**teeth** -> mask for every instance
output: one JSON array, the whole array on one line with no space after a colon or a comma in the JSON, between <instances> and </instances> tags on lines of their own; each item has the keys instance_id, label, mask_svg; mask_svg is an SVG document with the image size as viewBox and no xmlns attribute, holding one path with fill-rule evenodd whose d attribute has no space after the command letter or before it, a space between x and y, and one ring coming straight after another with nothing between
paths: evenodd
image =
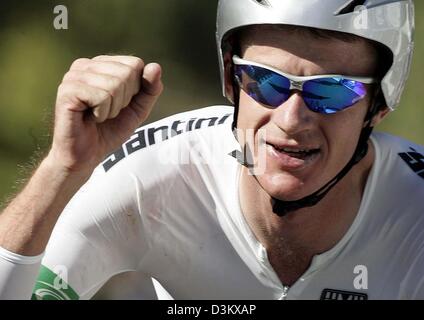
<instances>
[{"instance_id":1,"label":"teeth","mask_svg":"<svg viewBox=\"0 0 424 320\"><path fill-rule=\"evenodd\" d=\"M309 152L309 150L298 149L288 148L285 148L281 149L285 152L287 152L302 153Z\"/></svg>"},{"instance_id":2,"label":"teeth","mask_svg":"<svg viewBox=\"0 0 424 320\"><path fill-rule=\"evenodd\" d=\"M317 149L312 149L314 148L308 149L302 149L290 147L280 148L274 145L272 145L274 149L280 152L293 153L297 153L301 154L310 153L317 151L319 150Z\"/></svg>"},{"instance_id":3,"label":"teeth","mask_svg":"<svg viewBox=\"0 0 424 320\"><path fill-rule=\"evenodd\" d=\"M310 150L303 149L287 148L275 148L279 151L281 151L291 153L306 153L312 151Z\"/></svg>"}]
</instances>

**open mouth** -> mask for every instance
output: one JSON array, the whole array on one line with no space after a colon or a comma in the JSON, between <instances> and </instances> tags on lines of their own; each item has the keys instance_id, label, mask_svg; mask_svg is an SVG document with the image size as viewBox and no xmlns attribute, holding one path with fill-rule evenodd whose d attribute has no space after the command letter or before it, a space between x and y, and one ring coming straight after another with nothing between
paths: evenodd
<instances>
[{"instance_id":1,"label":"open mouth","mask_svg":"<svg viewBox=\"0 0 424 320\"><path fill-rule=\"evenodd\" d=\"M301 160L306 160L316 155L320 152L320 148L308 149L304 149L288 147L279 147L275 145L268 143L266 144L270 145L274 150L274 151L280 154L284 155Z\"/></svg>"},{"instance_id":2,"label":"open mouth","mask_svg":"<svg viewBox=\"0 0 424 320\"><path fill-rule=\"evenodd\" d=\"M317 148L293 147L289 147L277 146L271 143L267 142L266 143L270 151L270 155L283 167L289 170L299 169L303 168L308 167L314 163L318 160L320 155L321 149Z\"/></svg>"}]
</instances>

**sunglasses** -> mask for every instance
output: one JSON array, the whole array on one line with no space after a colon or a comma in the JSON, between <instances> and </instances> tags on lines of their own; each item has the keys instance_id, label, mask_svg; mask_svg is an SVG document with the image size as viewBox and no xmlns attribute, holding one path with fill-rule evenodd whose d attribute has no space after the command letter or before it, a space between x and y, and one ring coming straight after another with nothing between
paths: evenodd
<instances>
[{"instance_id":1,"label":"sunglasses","mask_svg":"<svg viewBox=\"0 0 424 320\"><path fill-rule=\"evenodd\" d=\"M290 75L268 66L242 59L234 55L233 60L235 72L235 77L241 89L247 93L251 98L260 103L271 108L276 108L288 100L291 94L291 90L299 90L306 105L311 111L323 114L332 114L343 110L352 106L364 98L367 94L366 84L371 84L376 82L376 78L356 77L348 77L341 75L320 75L303 77Z\"/></svg>"}]
</instances>

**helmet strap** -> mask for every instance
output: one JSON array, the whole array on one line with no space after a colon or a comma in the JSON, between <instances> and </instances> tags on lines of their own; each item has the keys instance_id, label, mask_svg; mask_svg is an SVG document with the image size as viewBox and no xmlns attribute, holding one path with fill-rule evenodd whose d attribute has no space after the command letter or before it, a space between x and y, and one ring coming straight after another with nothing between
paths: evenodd
<instances>
[{"instance_id":1,"label":"helmet strap","mask_svg":"<svg viewBox=\"0 0 424 320\"><path fill-rule=\"evenodd\" d=\"M240 97L240 87L236 79L234 70L234 66L235 65L231 64L231 75L233 75L231 78L231 82L233 91L234 109L235 107L232 126L232 130L235 135L235 131L237 128L237 124L239 111Z\"/></svg>"}]
</instances>

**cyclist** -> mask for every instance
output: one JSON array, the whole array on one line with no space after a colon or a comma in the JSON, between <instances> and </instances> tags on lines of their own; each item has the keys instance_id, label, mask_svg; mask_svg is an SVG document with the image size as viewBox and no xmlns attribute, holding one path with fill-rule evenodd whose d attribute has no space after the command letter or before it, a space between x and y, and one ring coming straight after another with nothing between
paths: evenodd
<instances>
[{"instance_id":1,"label":"cyclist","mask_svg":"<svg viewBox=\"0 0 424 320\"><path fill-rule=\"evenodd\" d=\"M0 297L5 298L29 298L35 282L34 298L89 299L114 275L134 271L140 279L156 278L174 299L408 299L424 298L424 269L423 172L424 148L405 139L371 131L389 112L397 107L408 76L413 47L414 14L412 1L362 0L300 1L290 0L220 0L218 5L217 41L224 94L235 107L215 106L178 114L149 125L135 129L146 118L162 89L158 64L144 65L139 58L103 56L75 61L58 90L54 139L50 152L25 188L0 217ZM142 281L128 284L143 293Z\"/></svg>"}]
</instances>

